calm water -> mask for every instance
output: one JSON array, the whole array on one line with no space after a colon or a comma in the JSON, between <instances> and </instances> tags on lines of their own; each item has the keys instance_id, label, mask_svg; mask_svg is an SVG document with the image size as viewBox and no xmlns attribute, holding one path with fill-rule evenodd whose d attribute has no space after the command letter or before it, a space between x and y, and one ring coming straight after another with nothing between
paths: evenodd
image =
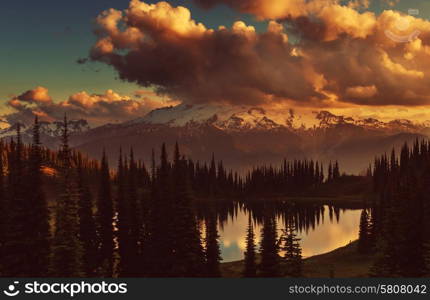
<instances>
[{"instance_id":1,"label":"calm water","mask_svg":"<svg viewBox=\"0 0 430 300\"><path fill-rule=\"evenodd\" d=\"M300 223L298 235L302 239L301 244L303 251L303 256L306 257L325 253L345 245L358 238L359 222L361 210L343 209L334 210L328 206L321 206L318 210L318 215L301 214L301 219L305 220L304 222L298 218L297 219ZM220 242L223 262L229 262L243 259L244 255L246 232L249 211L239 207L233 214L229 214L219 226ZM254 228L256 235L256 242L258 245L260 237L261 223L255 221ZM279 235L281 229L285 227L284 215L277 216Z\"/></svg>"}]
</instances>

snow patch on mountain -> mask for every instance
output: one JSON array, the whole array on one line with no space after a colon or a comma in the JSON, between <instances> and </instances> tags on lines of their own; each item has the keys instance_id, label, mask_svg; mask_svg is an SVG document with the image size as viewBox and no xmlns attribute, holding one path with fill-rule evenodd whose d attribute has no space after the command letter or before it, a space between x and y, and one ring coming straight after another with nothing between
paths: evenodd
<instances>
[{"instance_id":1,"label":"snow patch on mountain","mask_svg":"<svg viewBox=\"0 0 430 300\"><path fill-rule=\"evenodd\" d=\"M421 123L415 123L409 120L399 119L384 122L375 118L361 118L339 115L324 110L305 114L298 114L292 109L285 111L279 111L267 110L260 107L238 106L208 105L193 105L181 104L181 105L157 109L149 113L145 116L126 123L129 124L160 124L173 127L196 126L205 124L209 124L222 130L232 131L255 130L266 130L287 129L295 132L314 130L323 130L333 128L340 126L354 126L363 128L369 130L375 130L395 132L420 132L425 129L430 127L430 121Z\"/></svg>"},{"instance_id":2,"label":"snow patch on mountain","mask_svg":"<svg viewBox=\"0 0 430 300\"><path fill-rule=\"evenodd\" d=\"M173 107L167 107L154 110L142 118L136 119L128 123L163 124L175 127L181 127L189 125L210 124L220 129L227 130L250 130L254 129L267 130L290 127L294 127L296 122L295 118L292 112L278 116L273 115L269 113L263 108L259 107L233 106L209 105L190 105L183 104Z\"/></svg>"}]
</instances>

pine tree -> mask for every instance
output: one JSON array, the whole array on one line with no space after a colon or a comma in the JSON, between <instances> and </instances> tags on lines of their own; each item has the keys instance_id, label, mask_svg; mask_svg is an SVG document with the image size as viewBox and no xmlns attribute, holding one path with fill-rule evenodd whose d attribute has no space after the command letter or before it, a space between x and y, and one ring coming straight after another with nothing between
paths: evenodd
<instances>
[{"instance_id":1,"label":"pine tree","mask_svg":"<svg viewBox=\"0 0 430 300\"><path fill-rule=\"evenodd\" d=\"M329 182L333 180L333 169L331 161L330 161L328 169L328 176L327 181Z\"/></svg>"},{"instance_id":2,"label":"pine tree","mask_svg":"<svg viewBox=\"0 0 430 300\"><path fill-rule=\"evenodd\" d=\"M33 257L33 255L27 252L35 246L39 247L34 250L42 254L43 245L38 244L39 238L38 233L34 227L36 225L35 221L38 217L34 216L32 204L28 199L33 191L27 190L27 184L33 181L28 178L28 173L26 169L26 159L24 151L24 146L21 140L21 129L20 124L17 124L17 143L11 141L8 159L7 201L5 209L9 212L4 217L5 231L2 257L3 269L3 275L10 277L22 277L39 275L35 269L39 263L45 256L38 258Z\"/></svg>"},{"instance_id":3,"label":"pine tree","mask_svg":"<svg viewBox=\"0 0 430 300\"><path fill-rule=\"evenodd\" d=\"M276 221L274 217L270 216L268 212L265 212L264 221L263 227L261 233L261 241L260 248L261 258L261 262L259 267L260 271L260 275L263 277L280 277L281 275L280 267L279 246L277 234L277 228Z\"/></svg>"},{"instance_id":4,"label":"pine tree","mask_svg":"<svg viewBox=\"0 0 430 300\"><path fill-rule=\"evenodd\" d=\"M340 176L340 172L339 165L338 161L336 161L334 166L333 169L333 179L335 179L335 180L339 178Z\"/></svg>"},{"instance_id":5,"label":"pine tree","mask_svg":"<svg viewBox=\"0 0 430 300\"><path fill-rule=\"evenodd\" d=\"M116 204L118 212L118 233L119 253L120 257L119 268L119 277L132 277L133 269L132 265L137 263L130 259L130 254L133 250L130 235L130 214L131 214L126 195L126 184L127 178L126 171L126 167L124 163L122 151L120 148L119 162L118 160L117 187L117 191Z\"/></svg>"},{"instance_id":6,"label":"pine tree","mask_svg":"<svg viewBox=\"0 0 430 300\"><path fill-rule=\"evenodd\" d=\"M256 253L255 236L252 221L251 214L249 217L247 233L246 240L246 250L244 254L245 257L244 262L245 266L244 268L243 277L249 277L247 278L255 277L257 276Z\"/></svg>"},{"instance_id":7,"label":"pine tree","mask_svg":"<svg viewBox=\"0 0 430 300\"><path fill-rule=\"evenodd\" d=\"M177 142L175 148L173 170L173 181L174 209L175 213L172 221L174 233L174 260L172 270L172 276L181 277L194 277L203 276L205 272L205 258L196 217L192 208L192 193L187 171L187 164L186 160L181 158Z\"/></svg>"},{"instance_id":8,"label":"pine tree","mask_svg":"<svg viewBox=\"0 0 430 300\"><path fill-rule=\"evenodd\" d=\"M217 175L215 159L214 154L212 154L211 164L210 165L208 182L209 184L209 188L208 193L209 191L209 196L215 196L215 195L217 191L217 184L216 179L217 181Z\"/></svg>"},{"instance_id":9,"label":"pine tree","mask_svg":"<svg viewBox=\"0 0 430 300\"><path fill-rule=\"evenodd\" d=\"M140 245L142 233L143 225L142 215L138 203L138 195L137 180L138 172L133 149L131 149L130 152L129 163L129 167L126 173L126 204L124 204L128 207L129 227L129 236L128 234L129 241L127 259L129 263L128 266L128 276L139 276L139 256L141 253Z\"/></svg>"},{"instance_id":10,"label":"pine tree","mask_svg":"<svg viewBox=\"0 0 430 300\"><path fill-rule=\"evenodd\" d=\"M171 166L168 160L166 147L163 143L161 150L160 165L153 176L153 181L151 191L151 205L150 214L148 218L148 226L149 235L146 243L145 256L145 263L147 275L154 277L166 277L170 276L171 269L174 259L174 233L172 221L174 215L172 203L172 189Z\"/></svg>"},{"instance_id":11,"label":"pine tree","mask_svg":"<svg viewBox=\"0 0 430 300\"><path fill-rule=\"evenodd\" d=\"M284 243L282 249L285 253L284 255L284 259L286 267L286 274L291 277L303 277L302 270L302 250L300 244L300 240L301 239L297 238L296 230L293 225L289 224L283 232L283 236L282 239Z\"/></svg>"},{"instance_id":12,"label":"pine tree","mask_svg":"<svg viewBox=\"0 0 430 300\"><path fill-rule=\"evenodd\" d=\"M61 150L59 154L60 162L60 180L58 197L56 205L55 230L53 244L52 258L50 266L50 272L53 277L80 277L84 276L82 262L82 245L79 239L79 220L78 209L79 193L76 183L76 178L71 159L71 153L68 142L69 137L68 126L68 121L65 116L63 126L63 133Z\"/></svg>"},{"instance_id":13,"label":"pine tree","mask_svg":"<svg viewBox=\"0 0 430 300\"><path fill-rule=\"evenodd\" d=\"M33 277L39 277L46 276L48 272L50 245L50 233L49 214L48 207L43 188L42 167L42 161L38 118L36 116L33 131L33 140L30 151L27 179L27 188L29 192L25 200L30 203L32 211L31 218L27 220L29 227L29 233L32 251L28 253L29 257L30 268L28 276Z\"/></svg>"},{"instance_id":14,"label":"pine tree","mask_svg":"<svg viewBox=\"0 0 430 300\"><path fill-rule=\"evenodd\" d=\"M358 246L358 251L363 254L367 253L371 250L370 247L370 234L369 229L370 231L369 222L369 218L368 214L367 209L363 209L361 214L360 221L359 235Z\"/></svg>"},{"instance_id":15,"label":"pine tree","mask_svg":"<svg viewBox=\"0 0 430 300\"><path fill-rule=\"evenodd\" d=\"M92 277L96 275L97 267L98 251L97 242L98 240L97 231L93 209L93 200L89 185L86 180L87 179L83 165L81 156L79 154L77 167L78 179L78 184L79 200L78 204L79 226L79 235L82 246L83 254L83 267L86 277Z\"/></svg>"},{"instance_id":16,"label":"pine tree","mask_svg":"<svg viewBox=\"0 0 430 300\"><path fill-rule=\"evenodd\" d=\"M99 254L100 266L100 275L104 277L112 277L113 273L113 256L114 252L113 231L113 223L114 219L113 212L113 208L110 173L109 167L105 151L103 151L100 172L99 192L97 202L97 214L98 230L100 238Z\"/></svg>"},{"instance_id":17,"label":"pine tree","mask_svg":"<svg viewBox=\"0 0 430 300\"><path fill-rule=\"evenodd\" d=\"M205 252L206 258L207 274L206 272L207 277L221 277L220 264L221 258L220 254L220 250L218 241L219 237L217 227L217 218L212 213L206 220L206 237L205 241L206 245Z\"/></svg>"}]
</instances>

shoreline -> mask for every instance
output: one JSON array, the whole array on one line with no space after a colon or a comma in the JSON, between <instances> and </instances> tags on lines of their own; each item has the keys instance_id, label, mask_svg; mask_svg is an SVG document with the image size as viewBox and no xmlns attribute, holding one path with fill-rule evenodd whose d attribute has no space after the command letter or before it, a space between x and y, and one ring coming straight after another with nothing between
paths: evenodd
<instances>
[{"instance_id":1,"label":"shoreline","mask_svg":"<svg viewBox=\"0 0 430 300\"><path fill-rule=\"evenodd\" d=\"M308 257L303 259L303 277L308 278L357 278L368 277L369 270L373 262L373 255L367 255L359 254L357 250L357 240L351 243L326 253ZM244 260L239 261L221 263L222 277L229 278L241 278Z\"/></svg>"}]
</instances>

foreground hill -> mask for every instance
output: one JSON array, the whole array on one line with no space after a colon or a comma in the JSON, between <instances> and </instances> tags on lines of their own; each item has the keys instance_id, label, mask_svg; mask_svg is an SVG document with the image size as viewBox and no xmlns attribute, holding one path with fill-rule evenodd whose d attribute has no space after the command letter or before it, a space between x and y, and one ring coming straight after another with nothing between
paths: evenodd
<instances>
[{"instance_id":1,"label":"foreground hill","mask_svg":"<svg viewBox=\"0 0 430 300\"><path fill-rule=\"evenodd\" d=\"M343 247L334 250L328 253L314 256L304 259L304 277L311 278L327 278L331 277L338 278L351 278L368 277L370 267L372 266L373 258L371 255L362 255L357 252L357 242L353 242ZM223 263L221 266L223 277L239 278L243 269L243 261L237 261L235 262Z\"/></svg>"}]
</instances>

